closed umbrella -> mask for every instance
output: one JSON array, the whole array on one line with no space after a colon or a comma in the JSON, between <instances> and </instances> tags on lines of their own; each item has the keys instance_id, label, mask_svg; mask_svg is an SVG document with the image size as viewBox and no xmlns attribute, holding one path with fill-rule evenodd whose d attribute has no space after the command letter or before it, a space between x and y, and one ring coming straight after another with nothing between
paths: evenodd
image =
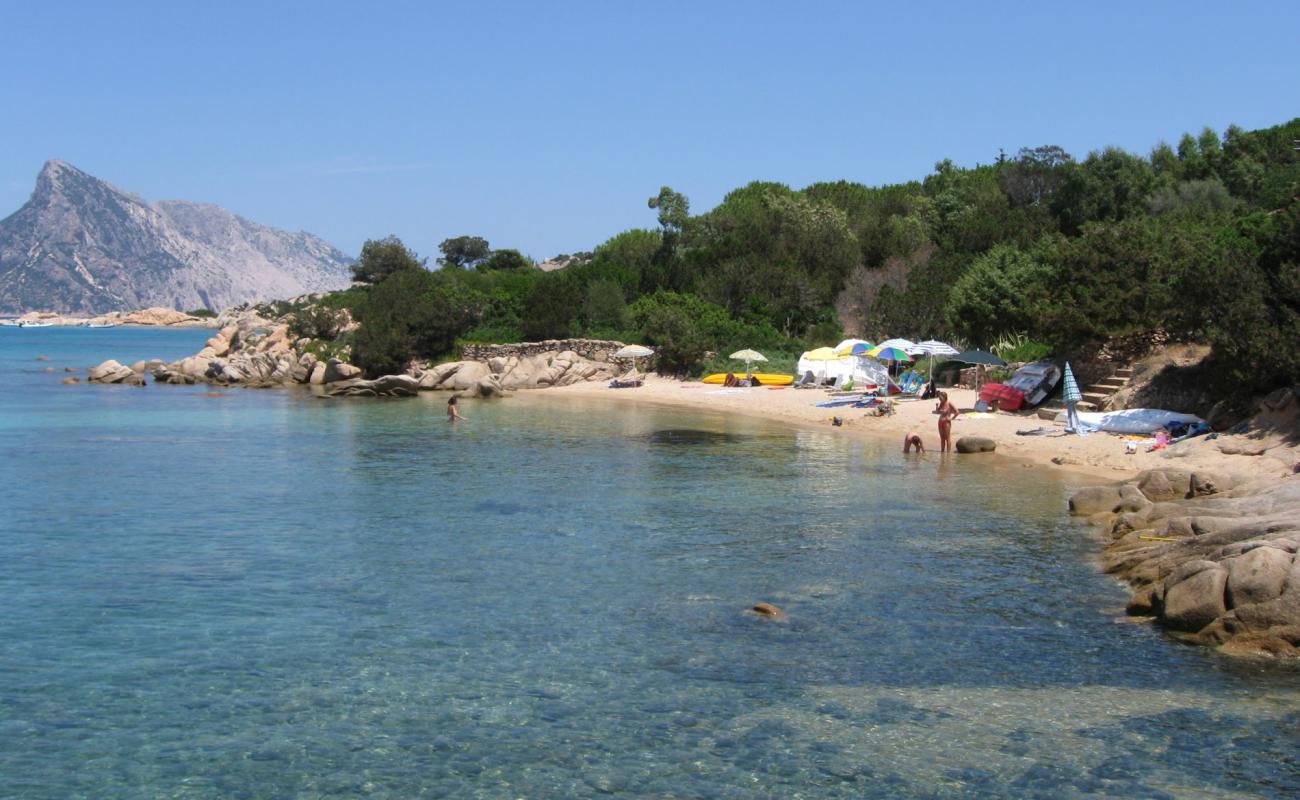
<instances>
[{"instance_id":1,"label":"closed umbrella","mask_svg":"<svg viewBox=\"0 0 1300 800\"><path fill-rule=\"evenodd\" d=\"M1068 361L1065 366L1063 382L1063 400L1067 408L1067 431L1073 432L1077 434L1084 434L1080 427L1077 409L1077 404L1082 398L1078 385Z\"/></svg>"},{"instance_id":2,"label":"closed umbrella","mask_svg":"<svg viewBox=\"0 0 1300 800\"><path fill-rule=\"evenodd\" d=\"M746 377L748 378L752 375L751 364L754 362L766 362L768 359L760 353L751 349L745 349L731 354L728 358L740 360L744 360L746 364Z\"/></svg>"}]
</instances>

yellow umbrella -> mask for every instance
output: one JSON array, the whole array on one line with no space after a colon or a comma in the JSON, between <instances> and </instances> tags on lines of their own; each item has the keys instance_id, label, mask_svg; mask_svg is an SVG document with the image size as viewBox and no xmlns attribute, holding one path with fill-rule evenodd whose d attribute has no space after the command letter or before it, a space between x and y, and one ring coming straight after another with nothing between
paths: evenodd
<instances>
[{"instance_id":1,"label":"yellow umbrella","mask_svg":"<svg viewBox=\"0 0 1300 800\"><path fill-rule=\"evenodd\" d=\"M803 356L804 359L815 361L826 361L839 359L841 356L837 355L834 349L830 347L822 347L806 352Z\"/></svg>"}]
</instances>

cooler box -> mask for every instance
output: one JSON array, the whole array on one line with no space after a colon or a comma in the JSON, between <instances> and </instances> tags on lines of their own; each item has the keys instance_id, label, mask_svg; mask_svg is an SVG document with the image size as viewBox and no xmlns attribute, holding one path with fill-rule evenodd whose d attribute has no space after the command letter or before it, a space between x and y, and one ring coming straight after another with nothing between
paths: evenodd
<instances>
[{"instance_id":1,"label":"cooler box","mask_svg":"<svg viewBox=\"0 0 1300 800\"><path fill-rule=\"evenodd\" d=\"M997 402L997 407L1002 410L1011 411L1019 410L1024 404L1025 395L1023 391L1000 383L987 383L980 390L979 398L989 404Z\"/></svg>"}]
</instances>

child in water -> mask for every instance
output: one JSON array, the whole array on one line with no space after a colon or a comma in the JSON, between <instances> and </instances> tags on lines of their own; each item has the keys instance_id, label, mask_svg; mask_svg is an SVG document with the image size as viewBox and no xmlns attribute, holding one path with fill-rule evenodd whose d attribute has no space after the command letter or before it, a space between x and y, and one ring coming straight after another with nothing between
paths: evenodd
<instances>
[{"instance_id":1,"label":"child in water","mask_svg":"<svg viewBox=\"0 0 1300 800\"><path fill-rule=\"evenodd\" d=\"M925 450L921 436L915 432L911 432L905 435L903 453L909 453L914 446L918 453L924 454Z\"/></svg>"},{"instance_id":2,"label":"child in water","mask_svg":"<svg viewBox=\"0 0 1300 800\"><path fill-rule=\"evenodd\" d=\"M465 420L466 418L459 413L457 402L457 398L454 396L449 399L447 407L447 413L449 422L455 422L458 420Z\"/></svg>"}]
</instances>

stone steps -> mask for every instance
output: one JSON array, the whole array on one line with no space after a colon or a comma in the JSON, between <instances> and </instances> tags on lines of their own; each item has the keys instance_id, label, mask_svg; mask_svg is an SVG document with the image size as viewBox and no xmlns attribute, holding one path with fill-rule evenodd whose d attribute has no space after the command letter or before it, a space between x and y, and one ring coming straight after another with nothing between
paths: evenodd
<instances>
[{"instance_id":1,"label":"stone steps","mask_svg":"<svg viewBox=\"0 0 1300 800\"><path fill-rule=\"evenodd\" d=\"M1116 393L1126 387L1134 371L1126 367L1113 370L1111 374L1102 380L1084 387L1081 392L1082 398L1076 407L1079 411L1090 412L1102 410ZM1037 409L1037 415L1040 419L1051 420L1066 409L1062 400L1057 399L1046 403Z\"/></svg>"}]
</instances>

